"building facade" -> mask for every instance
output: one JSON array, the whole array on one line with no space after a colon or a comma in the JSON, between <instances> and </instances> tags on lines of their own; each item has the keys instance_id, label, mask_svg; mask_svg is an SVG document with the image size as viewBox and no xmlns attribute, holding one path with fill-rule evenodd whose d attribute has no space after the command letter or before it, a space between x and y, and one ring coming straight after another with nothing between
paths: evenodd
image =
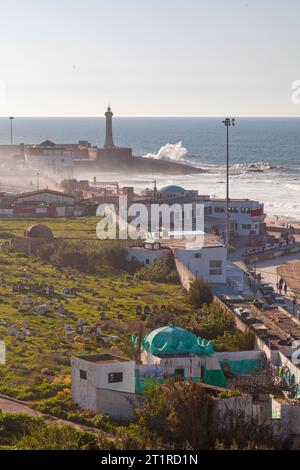
<instances>
[{"instance_id":1,"label":"building facade","mask_svg":"<svg viewBox=\"0 0 300 470\"><path fill-rule=\"evenodd\" d=\"M208 195L202 195L194 190L188 190L176 185L169 185L158 190L155 182L154 189L147 189L143 191L139 201L145 204L149 209L150 214L152 204L166 204L170 205L177 204L182 207L182 214L171 215L171 223L175 221L176 217L191 219L191 226L195 225L194 220L201 215L200 206L203 208L204 224L204 228L205 232L214 231L224 236L226 221L226 199L218 198L212 198ZM232 236L248 237L263 235L266 230L265 221L264 205L260 202L247 199L230 199L229 206L229 229ZM190 211L183 211L184 205L190 205Z\"/></svg>"},{"instance_id":2,"label":"building facade","mask_svg":"<svg viewBox=\"0 0 300 470\"><path fill-rule=\"evenodd\" d=\"M176 263L177 259L193 277L205 280L211 284L226 284L227 280L227 248L219 240L216 236L208 234L203 234L203 246L189 246L185 239L175 239L171 237L168 239L159 239L151 241L149 240L144 243L142 247L129 247L128 254L130 258L134 259L147 266L162 258L166 258L172 254Z\"/></svg>"}]
</instances>

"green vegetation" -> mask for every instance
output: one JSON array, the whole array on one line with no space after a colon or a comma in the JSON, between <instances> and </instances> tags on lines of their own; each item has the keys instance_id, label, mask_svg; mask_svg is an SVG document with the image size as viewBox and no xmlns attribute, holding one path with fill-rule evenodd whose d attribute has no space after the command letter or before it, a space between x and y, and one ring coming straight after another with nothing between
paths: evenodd
<instances>
[{"instance_id":1,"label":"green vegetation","mask_svg":"<svg viewBox=\"0 0 300 470\"><path fill-rule=\"evenodd\" d=\"M212 304L213 305L206 306L202 309L200 311L185 315L181 315L178 320L178 326L181 326L193 331L198 336L208 339L215 339L224 335L226 332L235 333L235 324L233 316L223 310L221 310L219 306Z\"/></svg>"},{"instance_id":2,"label":"green vegetation","mask_svg":"<svg viewBox=\"0 0 300 470\"><path fill-rule=\"evenodd\" d=\"M43 218L23 219L17 218L1 219L0 224L0 232L8 232L13 235L19 236L23 236L25 229L32 225L39 223L45 224L53 231L54 235L66 239L92 239L99 241L96 236L96 226L99 221L99 217L86 217L78 218Z\"/></svg>"},{"instance_id":3,"label":"green vegetation","mask_svg":"<svg viewBox=\"0 0 300 470\"><path fill-rule=\"evenodd\" d=\"M231 332L225 331L223 336L220 336L214 340L214 345L216 350L221 352L226 351L249 351L254 349L255 339L254 334L250 331L242 332L236 329L233 333Z\"/></svg>"},{"instance_id":4,"label":"green vegetation","mask_svg":"<svg viewBox=\"0 0 300 470\"><path fill-rule=\"evenodd\" d=\"M0 337L5 341L7 349L7 364L0 367L0 392L20 399L35 400L54 396L66 386L63 380L70 375L70 355L88 351L99 352L109 349L119 351L118 340L110 340L108 335L120 335L127 331L134 331L141 321L141 317L136 314L137 306L165 305L168 312L172 310L175 302L179 310L187 311L183 289L175 285L141 281L137 281L127 273L107 268L99 270L97 274L84 273L68 268L59 268L35 258L19 254L1 252L0 257ZM81 346L77 344L65 335L64 324L72 324L75 331L78 318L83 318L92 328L97 322L101 327L104 335L110 342L105 342L88 333ZM33 293L29 295L21 292L13 292L12 285L17 282L32 284L45 284L54 286L56 294L53 299ZM62 288L79 288L77 297L72 298L61 297ZM24 340L8 334L9 325L14 325L25 334ZM40 304L47 304L48 314L38 314L37 309ZM61 303L67 312L66 316L58 314ZM105 312L105 319L100 318L101 312ZM31 301L27 306L26 300Z\"/></svg>"},{"instance_id":5,"label":"green vegetation","mask_svg":"<svg viewBox=\"0 0 300 470\"><path fill-rule=\"evenodd\" d=\"M80 431L69 426L57 426L48 424L41 418L35 418L20 414L0 413L0 450L92 450L103 449L111 447L109 443L93 433Z\"/></svg>"},{"instance_id":6,"label":"green vegetation","mask_svg":"<svg viewBox=\"0 0 300 470\"><path fill-rule=\"evenodd\" d=\"M113 268L134 273L140 264L133 260L128 260L126 242L110 241L109 240L96 243L91 241L67 242L62 240L58 243L45 243L39 247L36 254L43 260L58 267L68 267L76 269L83 272L97 273L102 268Z\"/></svg>"},{"instance_id":7,"label":"green vegetation","mask_svg":"<svg viewBox=\"0 0 300 470\"><path fill-rule=\"evenodd\" d=\"M187 299L189 303L193 306L197 308L201 307L204 305L208 305L212 303L213 301L213 294L207 282L201 279L196 279L190 286L190 288L187 294Z\"/></svg>"},{"instance_id":8,"label":"green vegetation","mask_svg":"<svg viewBox=\"0 0 300 470\"><path fill-rule=\"evenodd\" d=\"M138 280L120 268L108 267L120 263L120 254L125 249L117 243L96 241L92 245L87 241L70 241L66 244L72 248L69 260L81 253L82 243L86 246L91 260L97 249L100 254L99 258L103 267L98 266L84 273L73 267L60 266L65 258L64 250L53 263L38 257L4 251L0 252L0 338L5 341L7 351L6 364L0 367L0 393L16 398L33 402L44 410L50 410L51 404L55 413L61 417L78 419L82 413L75 410L68 394L70 390L70 358L72 354L109 351L113 353L124 355L122 341L111 337L112 335L122 338L139 329L141 322L145 325L156 317L162 318L175 313L174 304L177 312L187 312L189 308L182 287L171 284ZM51 219L38 221L45 223L53 229L55 236L57 225L61 226L61 232L68 233L76 227L77 233L84 233L85 227L91 227L91 218L71 220ZM55 293L52 297L33 292L21 291L13 292L13 286L16 282L26 285L38 285L43 284L54 287ZM37 221L1 219L0 231L13 230L20 235L29 224ZM144 320L136 312L138 306L151 308L155 305L159 312L147 316ZM83 335L76 335L76 328L80 317L87 323L87 332ZM78 288L78 294L75 298L62 297L62 288ZM65 324L72 324L75 333L69 338L65 332ZM92 331L96 324L102 328L101 337L97 337ZM11 325L15 326L21 336L15 336L9 332ZM41 304L46 304L46 313L39 313L38 308ZM57 400L57 404L46 401L50 399ZM160 309L163 304L165 309L163 314ZM96 217L92 221L95 230ZM65 313L60 314L61 305ZM48 253L46 245L44 253ZM66 400L62 399L65 392ZM48 248L51 252L51 243ZM62 415L62 409L66 414Z\"/></svg>"},{"instance_id":9,"label":"green vegetation","mask_svg":"<svg viewBox=\"0 0 300 470\"><path fill-rule=\"evenodd\" d=\"M172 259L154 264L149 271L140 268L134 276L136 266L125 264L126 244L96 240L95 229L98 218L56 219L38 220L51 228L56 236L80 238L80 240L62 240L55 249L52 244L44 245L35 257L4 250L0 252L0 337L6 344L6 364L0 366L0 393L26 401L45 415L54 416L106 432L116 433L116 426L105 416L94 415L90 410L81 410L73 403L70 393L70 355L108 352L138 359L130 336L134 331L142 336L152 329L172 323L186 328L207 339L213 339L217 349L235 348L245 344L246 338L236 331L232 316L211 302L210 291L201 283L202 302L210 304L197 311L180 285L175 283L174 263ZM2 438L1 429L8 429L0 422L0 445L18 448L56 448L81 448L92 445L72 430L49 430L46 422L38 432L36 423L41 421L30 422L25 432L9 434L12 444ZM0 222L0 232L21 235L26 227L37 220L2 220ZM27 288L41 285L54 287L54 294L48 295ZM75 297L67 297L61 294L64 288L77 290ZM85 321L85 333L76 332L79 318ZM65 324L73 326L74 334L66 335ZM24 289L14 290L13 285L19 282ZM102 329L101 333L96 335L94 330L96 325ZM40 305L46 306L40 311Z\"/></svg>"},{"instance_id":10,"label":"green vegetation","mask_svg":"<svg viewBox=\"0 0 300 470\"><path fill-rule=\"evenodd\" d=\"M207 389L196 384L192 382L170 382L164 386L152 387L148 392L148 400L143 408L139 410L137 421L126 428L120 430L120 440L122 448L127 450L154 449L168 450L172 449L181 450L228 449L234 444L235 448L243 449L270 448L274 445L274 440L266 426L258 426L255 421L250 423L246 422L241 414L237 420L230 420L223 430L221 424L217 430L213 424L213 420L216 400L220 398L233 398L240 395L236 390L230 393L219 391L215 389Z\"/></svg>"},{"instance_id":11,"label":"green vegetation","mask_svg":"<svg viewBox=\"0 0 300 470\"><path fill-rule=\"evenodd\" d=\"M179 283L179 276L175 264L173 257L171 255L166 259L161 259L156 261L149 266L142 267L136 272L135 277L136 279L149 281L174 283Z\"/></svg>"}]
</instances>

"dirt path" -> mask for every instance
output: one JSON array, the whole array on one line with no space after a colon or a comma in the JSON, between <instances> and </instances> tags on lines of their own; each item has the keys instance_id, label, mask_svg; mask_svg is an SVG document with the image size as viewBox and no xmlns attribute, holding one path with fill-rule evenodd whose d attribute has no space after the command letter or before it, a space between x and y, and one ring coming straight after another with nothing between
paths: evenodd
<instances>
[{"instance_id":1,"label":"dirt path","mask_svg":"<svg viewBox=\"0 0 300 470\"><path fill-rule=\"evenodd\" d=\"M4 413L20 413L25 414L32 417L42 417L43 415L39 412L20 402L9 399L8 398L0 397L0 410Z\"/></svg>"},{"instance_id":2,"label":"dirt path","mask_svg":"<svg viewBox=\"0 0 300 470\"><path fill-rule=\"evenodd\" d=\"M23 402L0 395L0 410L4 413L17 413L25 414L32 417L40 417L45 419L49 424L53 424L57 426L62 426L67 425L81 431L88 431L97 434L104 432L98 429L75 423L74 422L43 414L36 410L32 408ZM112 439L114 436L105 433L107 439Z\"/></svg>"}]
</instances>

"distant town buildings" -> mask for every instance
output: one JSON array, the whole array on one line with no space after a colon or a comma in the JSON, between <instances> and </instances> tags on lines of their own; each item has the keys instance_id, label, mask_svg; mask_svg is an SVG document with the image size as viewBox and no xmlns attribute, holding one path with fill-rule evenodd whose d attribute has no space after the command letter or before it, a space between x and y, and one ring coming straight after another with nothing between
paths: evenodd
<instances>
[{"instance_id":1,"label":"distant town buildings","mask_svg":"<svg viewBox=\"0 0 300 470\"><path fill-rule=\"evenodd\" d=\"M53 143L52 141L47 140L39 145L27 146L25 148L25 163L27 167L35 169L39 171L47 173L52 177L59 179L72 176L74 165L72 152L64 147Z\"/></svg>"},{"instance_id":2,"label":"distant town buildings","mask_svg":"<svg viewBox=\"0 0 300 470\"><path fill-rule=\"evenodd\" d=\"M86 140L82 139L77 144L73 143L55 143L48 139L39 144L0 145L0 161L10 165L13 160L19 163L23 169L42 172L44 174L59 180L69 177L70 179L75 174L83 175L83 173L116 171L130 174L142 172L146 173L153 172L175 174L189 174L202 172L202 170L193 166L182 163L133 156L132 148L128 147L117 146L114 142L113 135L113 124L112 122L113 114L109 105L105 113L105 139L103 147L94 146Z\"/></svg>"},{"instance_id":3,"label":"distant town buildings","mask_svg":"<svg viewBox=\"0 0 300 470\"><path fill-rule=\"evenodd\" d=\"M20 218L58 217L72 217L88 215L95 215L97 207L97 203L93 203L89 201L77 199L76 195L53 190L47 188L39 190L13 195L0 194L0 217L11 218L15 217Z\"/></svg>"},{"instance_id":4,"label":"distant town buildings","mask_svg":"<svg viewBox=\"0 0 300 470\"><path fill-rule=\"evenodd\" d=\"M178 204L184 207L184 204L191 204L192 208L188 218L194 219L199 215L197 212L197 204L202 204L204 208L204 223L206 232L213 232L223 236L225 232L226 216L226 199L218 198L213 198L208 195L201 195L195 190L187 190L180 186L176 185L169 185L158 190L155 182L154 189L145 189L139 198L139 202L143 203L149 207L149 214L151 211L151 204L165 203L169 205ZM251 238L251 243L255 246L266 230L265 221L264 204L254 200L244 199L231 199L229 204L230 224L230 232L231 236L237 236ZM187 216L182 212L183 217Z\"/></svg>"}]
</instances>

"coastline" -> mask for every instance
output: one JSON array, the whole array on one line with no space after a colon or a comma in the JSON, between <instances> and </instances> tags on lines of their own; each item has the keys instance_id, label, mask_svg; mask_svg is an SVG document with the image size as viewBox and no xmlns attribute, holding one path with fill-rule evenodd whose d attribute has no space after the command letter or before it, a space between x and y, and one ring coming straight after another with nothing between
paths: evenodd
<instances>
[{"instance_id":1,"label":"coastline","mask_svg":"<svg viewBox=\"0 0 300 470\"><path fill-rule=\"evenodd\" d=\"M266 219L265 220L267 226L270 227L274 226L274 228L282 228L282 229L286 228L291 225L296 229L300 229L300 219L295 217L278 215L267 215Z\"/></svg>"}]
</instances>

